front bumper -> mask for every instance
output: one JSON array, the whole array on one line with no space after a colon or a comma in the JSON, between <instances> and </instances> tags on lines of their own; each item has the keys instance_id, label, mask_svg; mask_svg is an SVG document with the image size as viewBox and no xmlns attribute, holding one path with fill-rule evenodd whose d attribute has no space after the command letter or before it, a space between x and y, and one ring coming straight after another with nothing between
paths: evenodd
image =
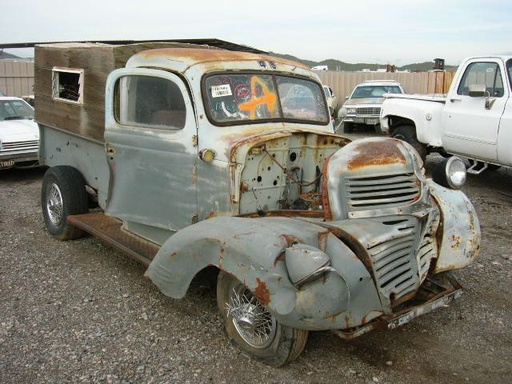
<instances>
[{"instance_id":1,"label":"front bumper","mask_svg":"<svg viewBox=\"0 0 512 384\"><path fill-rule=\"evenodd\" d=\"M0 151L0 169L6 169L14 167L20 163L38 163L38 149L28 151Z\"/></svg>"},{"instance_id":2,"label":"front bumper","mask_svg":"<svg viewBox=\"0 0 512 384\"><path fill-rule=\"evenodd\" d=\"M369 117L353 116L347 115L343 120L343 122L348 123L360 124L369 125L377 125L381 122L379 116L367 116Z\"/></svg>"},{"instance_id":3,"label":"front bumper","mask_svg":"<svg viewBox=\"0 0 512 384\"><path fill-rule=\"evenodd\" d=\"M382 329L391 330L408 323L412 320L420 316L431 312L439 308L447 306L462 295L462 287L450 274L444 274L440 276L435 276L427 279L421 287L414 299L408 302L406 307L390 315L383 315L363 326L350 329L338 330L331 331L343 339L353 339L362 335L375 329Z\"/></svg>"}]
</instances>

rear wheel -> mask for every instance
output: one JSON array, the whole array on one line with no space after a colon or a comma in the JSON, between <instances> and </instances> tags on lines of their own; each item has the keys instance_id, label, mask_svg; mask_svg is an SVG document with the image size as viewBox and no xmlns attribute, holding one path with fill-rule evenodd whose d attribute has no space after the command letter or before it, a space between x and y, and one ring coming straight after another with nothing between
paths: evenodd
<instances>
[{"instance_id":1,"label":"rear wheel","mask_svg":"<svg viewBox=\"0 0 512 384\"><path fill-rule=\"evenodd\" d=\"M274 366L280 366L290 362L298 357L303 350L307 342L309 332L281 325L272 315L244 285L233 276L221 271L218 277L217 292L217 300L220 313L225 325L225 329L228 336L238 347L254 358Z\"/></svg>"},{"instance_id":2,"label":"rear wheel","mask_svg":"<svg viewBox=\"0 0 512 384\"><path fill-rule=\"evenodd\" d=\"M60 240L69 240L83 236L84 232L82 230L67 223L67 217L71 215L85 213L88 211L88 196L85 187L85 181L81 173L75 168L68 166L57 166L51 168L45 173L42 184L41 203L45 223L48 231L51 235Z\"/></svg>"},{"instance_id":3,"label":"rear wheel","mask_svg":"<svg viewBox=\"0 0 512 384\"><path fill-rule=\"evenodd\" d=\"M404 126L400 126L393 130L391 137L405 141L414 147L419 154L422 160L425 161L427 154L427 146L418 141L414 127L406 125Z\"/></svg>"}]
</instances>

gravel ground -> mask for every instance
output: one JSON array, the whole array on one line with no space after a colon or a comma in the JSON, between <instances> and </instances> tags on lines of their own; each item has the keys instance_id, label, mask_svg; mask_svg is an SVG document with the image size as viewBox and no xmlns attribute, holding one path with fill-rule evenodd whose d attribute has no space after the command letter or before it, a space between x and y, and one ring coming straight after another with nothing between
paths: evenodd
<instances>
[{"instance_id":1,"label":"gravel ground","mask_svg":"<svg viewBox=\"0 0 512 384\"><path fill-rule=\"evenodd\" d=\"M215 276L205 274L196 280L186 298L180 301L167 298L142 276L145 268L91 237L67 242L56 241L45 231L40 208L40 188L44 169L7 170L0 173L0 383L340 383L512 383L512 276L511 241L512 171L506 170L470 177L464 190L473 201L479 214L483 235L481 256L476 263L455 275L465 289L463 296L453 305L422 317L394 331L376 331L352 341L343 341L329 332L312 332L304 353L287 367L273 368L249 359L227 340L220 325L215 300ZM433 156L427 163L427 171L440 159Z\"/></svg>"}]
</instances>

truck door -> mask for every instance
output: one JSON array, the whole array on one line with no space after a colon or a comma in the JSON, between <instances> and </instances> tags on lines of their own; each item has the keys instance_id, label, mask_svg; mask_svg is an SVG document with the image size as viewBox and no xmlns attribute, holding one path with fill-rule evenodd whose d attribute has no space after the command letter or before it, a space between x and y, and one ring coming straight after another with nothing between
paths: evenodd
<instances>
[{"instance_id":1,"label":"truck door","mask_svg":"<svg viewBox=\"0 0 512 384\"><path fill-rule=\"evenodd\" d=\"M164 241L169 235L168 231L174 232L192 223L197 213L197 198L194 180L195 162L197 158L197 152L195 144L197 132L191 97L185 84L178 76L164 71L134 68L116 70L108 77L106 95L105 140L107 160L110 172L109 191L105 212L123 220L125 227L154 240L160 232L159 242Z\"/></svg>"},{"instance_id":2,"label":"truck door","mask_svg":"<svg viewBox=\"0 0 512 384\"><path fill-rule=\"evenodd\" d=\"M489 62L476 61L467 65L456 90L452 86L444 111L443 122L444 120L443 147L449 152L460 153L469 157L493 162L497 160L497 145L500 120L505 108L508 95L508 91L503 82L502 69L498 62L487 61ZM482 90L481 94L469 92L476 89Z\"/></svg>"}]
</instances>

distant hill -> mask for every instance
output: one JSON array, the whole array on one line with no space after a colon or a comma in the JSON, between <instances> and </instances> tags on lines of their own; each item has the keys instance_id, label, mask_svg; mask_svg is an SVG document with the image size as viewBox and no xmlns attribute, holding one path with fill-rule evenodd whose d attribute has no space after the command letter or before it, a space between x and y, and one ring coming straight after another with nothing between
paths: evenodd
<instances>
[{"instance_id":1,"label":"distant hill","mask_svg":"<svg viewBox=\"0 0 512 384\"><path fill-rule=\"evenodd\" d=\"M19 57L15 55L4 52L1 48L0 51L0 59L18 59Z\"/></svg>"},{"instance_id":2,"label":"distant hill","mask_svg":"<svg viewBox=\"0 0 512 384\"><path fill-rule=\"evenodd\" d=\"M329 59L318 62L301 59L291 55L270 52L271 55L278 57L299 62L311 68L311 67L321 65L328 65L329 70L346 71L361 71L364 69L368 69L375 72L378 69L385 69L387 65L386 64L368 63L348 63L334 59ZM426 72L434 68L434 62L424 62L422 63L418 63L410 64L396 68L396 70L405 71L407 70L413 72ZM445 70L450 71L455 71L458 66L453 66L445 65Z\"/></svg>"},{"instance_id":3,"label":"distant hill","mask_svg":"<svg viewBox=\"0 0 512 384\"><path fill-rule=\"evenodd\" d=\"M320 65L328 65L329 70L346 71L362 71L363 69L367 69L371 71L375 71L378 69L382 69L386 68L386 64L368 63L348 63L334 59L328 59L318 62L301 59L292 55L270 52L271 55L282 58L299 62L311 68L312 67ZM404 71L407 70L413 72L426 72L433 69L435 63L431 62L425 62L410 64L400 67L396 67L396 70ZM0 49L0 59L18 59L21 57L7 53ZM458 68L455 66L445 66L445 70L450 71L454 71Z\"/></svg>"}]
</instances>

